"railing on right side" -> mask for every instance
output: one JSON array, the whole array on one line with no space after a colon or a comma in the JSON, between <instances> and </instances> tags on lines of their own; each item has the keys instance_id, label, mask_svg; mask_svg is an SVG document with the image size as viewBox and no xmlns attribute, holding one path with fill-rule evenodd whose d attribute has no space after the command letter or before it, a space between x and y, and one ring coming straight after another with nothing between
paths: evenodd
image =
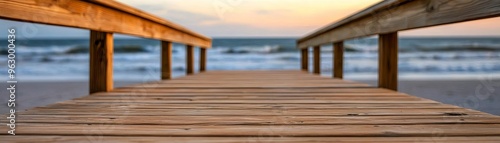
<instances>
[{"instance_id":1,"label":"railing on right side","mask_svg":"<svg viewBox=\"0 0 500 143\"><path fill-rule=\"evenodd\" d=\"M308 70L308 59L309 47L313 47L313 73L320 74L320 46L324 44L333 44L334 51L333 68L333 73L335 78L343 78L343 41L350 39L364 37L379 34L379 70L378 83L379 87L388 89L397 90L398 66L397 67L398 55L398 31L441 25L461 22L488 18L500 16L500 2L496 0L386 0L368 8L337 22L322 28L296 41L298 46L301 51L302 62L301 66L303 70Z\"/></svg>"}]
</instances>

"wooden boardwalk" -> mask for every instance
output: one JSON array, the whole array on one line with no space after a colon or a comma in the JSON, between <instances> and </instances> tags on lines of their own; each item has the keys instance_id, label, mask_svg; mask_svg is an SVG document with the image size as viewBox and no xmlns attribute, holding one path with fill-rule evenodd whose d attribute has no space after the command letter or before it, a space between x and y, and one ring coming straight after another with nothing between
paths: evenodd
<instances>
[{"instance_id":1,"label":"wooden boardwalk","mask_svg":"<svg viewBox=\"0 0 500 143\"><path fill-rule=\"evenodd\" d=\"M7 135L2 131L0 142L127 142L291 142L500 142L500 117L472 110L444 104L394 91L370 86L365 84L317 76L303 71L209 71L198 74L170 80L133 85L115 89L109 92L100 92L88 96L28 110L17 114L16 136ZM0 126L0 130L6 131L8 126Z\"/></svg>"},{"instance_id":2,"label":"wooden boardwalk","mask_svg":"<svg viewBox=\"0 0 500 143\"><path fill-rule=\"evenodd\" d=\"M21 1L0 0L0 19L29 22L85 29L89 30L89 96L16 113L16 136L7 135L6 120L1 120L0 142L66 142L70 143L99 142L178 142L206 143L225 142L229 143L276 142L438 142L468 142L500 143L500 117L412 96L398 92L398 32L407 30L488 18L500 16L500 2L492 0L445 1L435 0L385 0L337 22L324 27L297 40L297 46L301 51L301 71L205 71L207 63L207 50L212 47L212 39L169 21L115 1L107 0L78 1L74 0L58 1L25 0ZM116 33L158 40L161 44L161 75L162 81L135 85L113 89L113 35ZM379 35L378 87L343 80L344 41L374 35ZM307 73L309 66L309 48L313 48L313 73L321 74L321 47L329 44L333 47L333 79ZM186 45L186 72L189 76L171 80L173 59L172 51L173 43ZM201 73L195 75L194 48L199 48L199 68Z\"/></svg>"}]
</instances>

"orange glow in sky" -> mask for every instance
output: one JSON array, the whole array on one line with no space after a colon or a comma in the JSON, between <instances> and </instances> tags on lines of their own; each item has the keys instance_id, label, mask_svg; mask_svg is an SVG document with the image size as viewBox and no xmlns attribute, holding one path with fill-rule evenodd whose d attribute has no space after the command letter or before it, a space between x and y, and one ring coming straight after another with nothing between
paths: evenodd
<instances>
[{"instance_id":1,"label":"orange glow in sky","mask_svg":"<svg viewBox=\"0 0 500 143\"><path fill-rule=\"evenodd\" d=\"M167 19L209 36L266 36L297 37L305 34L332 22L339 20L353 13L376 3L380 2L380 0L315 0L311 1L297 0L208 0L189 1L169 0L162 1L149 0L118 0L121 2Z\"/></svg>"},{"instance_id":2,"label":"orange glow in sky","mask_svg":"<svg viewBox=\"0 0 500 143\"><path fill-rule=\"evenodd\" d=\"M382 0L270 0L117 0L120 2L149 13L176 23L194 31L213 38L228 37L289 37L296 38L304 36L318 29L347 17L381 1ZM439 26L403 31L399 32L401 36L458 36L462 37L473 36L483 37L486 36L500 37L500 17ZM87 37L87 31L78 29L36 24L40 31L33 37ZM0 20L0 27L8 27L12 25L18 25L22 23L13 21L4 20ZM55 35L53 31L59 31Z\"/></svg>"},{"instance_id":3,"label":"orange glow in sky","mask_svg":"<svg viewBox=\"0 0 500 143\"><path fill-rule=\"evenodd\" d=\"M381 1L382 0L311 0L309 1L301 0L197 0L118 0L121 2L132 6L182 25L206 35L216 37L300 37L317 29L342 19ZM489 19L456 24L413 30L400 32L402 36L455 36L459 35L464 36L500 36L500 18Z\"/></svg>"}]
</instances>

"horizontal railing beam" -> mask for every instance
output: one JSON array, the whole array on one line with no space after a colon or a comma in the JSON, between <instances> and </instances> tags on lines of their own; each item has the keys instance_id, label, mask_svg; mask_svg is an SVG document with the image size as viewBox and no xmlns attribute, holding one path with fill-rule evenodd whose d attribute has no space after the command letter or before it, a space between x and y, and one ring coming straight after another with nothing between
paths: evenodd
<instances>
[{"instance_id":1,"label":"horizontal railing beam","mask_svg":"<svg viewBox=\"0 0 500 143\"><path fill-rule=\"evenodd\" d=\"M44 0L25 0L21 1L13 0L0 0L0 19L5 19L38 23L61 26L80 28L104 32L117 33L141 37L186 44L207 48L211 47L211 39L200 34L191 31L181 26L146 13L132 7L113 1L107 1L99 0L95 1L65 0L56 1Z\"/></svg>"},{"instance_id":2,"label":"horizontal railing beam","mask_svg":"<svg viewBox=\"0 0 500 143\"><path fill-rule=\"evenodd\" d=\"M389 33L405 30L427 27L446 24L475 20L500 16L500 2L497 0L388 0L379 3L349 17L345 19L320 29L313 33L302 38L297 41L299 48L305 48L312 46L327 44L346 40L356 38L380 34Z\"/></svg>"}]
</instances>

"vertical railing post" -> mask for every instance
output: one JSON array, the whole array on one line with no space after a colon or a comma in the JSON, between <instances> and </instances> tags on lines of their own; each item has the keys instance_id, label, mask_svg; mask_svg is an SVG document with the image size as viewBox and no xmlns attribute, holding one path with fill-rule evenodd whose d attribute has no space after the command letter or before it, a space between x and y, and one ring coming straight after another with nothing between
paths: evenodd
<instances>
[{"instance_id":1,"label":"vertical railing post","mask_svg":"<svg viewBox=\"0 0 500 143\"><path fill-rule=\"evenodd\" d=\"M303 48L305 49L301 49L301 69L304 71L308 71L309 61L309 48Z\"/></svg>"},{"instance_id":2,"label":"vertical railing post","mask_svg":"<svg viewBox=\"0 0 500 143\"><path fill-rule=\"evenodd\" d=\"M91 30L90 32L89 57L90 62L89 63L89 92L90 94L98 92L105 92L113 90L113 34L108 32L103 32Z\"/></svg>"},{"instance_id":3,"label":"vertical railing post","mask_svg":"<svg viewBox=\"0 0 500 143\"><path fill-rule=\"evenodd\" d=\"M380 34L379 37L379 80L379 87L393 90L397 90L398 82L398 36L397 32L392 32L394 33Z\"/></svg>"},{"instance_id":4,"label":"vertical railing post","mask_svg":"<svg viewBox=\"0 0 500 143\"><path fill-rule=\"evenodd\" d=\"M201 73L202 72L206 71L207 56L206 49L207 48L200 48L200 54L199 65L200 63L199 67L200 65L199 69Z\"/></svg>"},{"instance_id":5,"label":"vertical railing post","mask_svg":"<svg viewBox=\"0 0 500 143\"><path fill-rule=\"evenodd\" d=\"M194 49L192 45L186 45L186 74L189 75L193 74L194 72Z\"/></svg>"},{"instance_id":6,"label":"vertical railing post","mask_svg":"<svg viewBox=\"0 0 500 143\"><path fill-rule=\"evenodd\" d=\"M166 41L161 41L161 79L171 79L172 77L172 42Z\"/></svg>"},{"instance_id":7,"label":"vertical railing post","mask_svg":"<svg viewBox=\"0 0 500 143\"><path fill-rule=\"evenodd\" d=\"M319 66L321 66L321 62L320 59L321 59L320 55L321 51L320 50L320 46L318 45L319 46L314 46L313 49L313 56L314 60L313 67L314 65L313 69L313 73L316 74L320 74L321 67Z\"/></svg>"},{"instance_id":8,"label":"vertical railing post","mask_svg":"<svg viewBox=\"0 0 500 143\"><path fill-rule=\"evenodd\" d=\"M344 52L343 41L339 41L341 42L335 42L333 45L333 65L333 76L334 78L338 78L342 79L343 77L343 70Z\"/></svg>"}]
</instances>

